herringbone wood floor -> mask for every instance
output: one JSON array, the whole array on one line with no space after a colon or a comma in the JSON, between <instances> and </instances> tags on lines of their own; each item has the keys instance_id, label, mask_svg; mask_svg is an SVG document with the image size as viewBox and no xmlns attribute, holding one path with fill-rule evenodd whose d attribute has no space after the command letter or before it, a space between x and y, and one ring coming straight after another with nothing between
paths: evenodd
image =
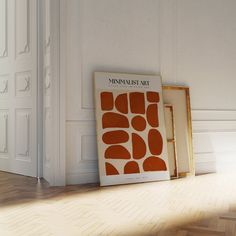
<instances>
[{"instance_id":1,"label":"herringbone wood floor","mask_svg":"<svg viewBox=\"0 0 236 236\"><path fill-rule=\"evenodd\" d=\"M101 188L96 185L58 187L50 188L46 182L37 183L36 179L0 172L0 236L49 236L53 235L57 236L104 235L142 235L175 236L222 235L231 236L236 234L236 191L235 184L236 176L213 174L164 182L158 182Z\"/></svg>"}]
</instances>

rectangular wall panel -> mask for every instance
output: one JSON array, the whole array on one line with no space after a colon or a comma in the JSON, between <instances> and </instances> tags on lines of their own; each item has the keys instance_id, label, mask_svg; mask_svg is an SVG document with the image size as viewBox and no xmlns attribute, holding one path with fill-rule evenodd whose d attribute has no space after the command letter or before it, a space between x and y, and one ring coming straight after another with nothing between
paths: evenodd
<instances>
[{"instance_id":1,"label":"rectangular wall panel","mask_svg":"<svg viewBox=\"0 0 236 236\"><path fill-rule=\"evenodd\" d=\"M15 119L16 125L16 159L21 160L25 160L29 161L30 159L30 128L31 118L31 114L29 109L18 109L20 110L16 110L16 115Z\"/></svg>"},{"instance_id":2,"label":"rectangular wall panel","mask_svg":"<svg viewBox=\"0 0 236 236\"><path fill-rule=\"evenodd\" d=\"M1 156L7 153L8 151L8 113L5 111L0 111L0 154Z\"/></svg>"},{"instance_id":3,"label":"rectangular wall panel","mask_svg":"<svg viewBox=\"0 0 236 236\"><path fill-rule=\"evenodd\" d=\"M20 56L26 54L30 52L30 1L28 0L24 0L18 1L20 0L15 0L15 21L16 19L15 25L15 29L16 39L15 37L16 43L15 41L16 47L16 56Z\"/></svg>"},{"instance_id":4,"label":"rectangular wall panel","mask_svg":"<svg viewBox=\"0 0 236 236\"><path fill-rule=\"evenodd\" d=\"M175 56L176 58L176 82L180 84L186 84L191 87L191 104L193 109L198 109L210 111L213 110L224 110L229 111L236 110L236 95L235 90L236 84L236 80L231 78L236 78L236 49L235 45L236 37L236 27L235 29L236 16L235 12L236 6L236 1L232 0L223 1L221 0L200 0L196 1L185 0L175 1L176 3L176 40ZM210 116L206 119L211 119Z\"/></svg>"},{"instance_id":5,"label":"rectangular wall panel","mask_svg":"<svg viewBox=\"0 0 236 236\"><path fill-rule=\"evenodd\" d=\"M159 18L158 14L159 8L159 1L145 1L141 0L119 1L114 0L110 1L103 1L68 1L67 6L66 32L67 38L67 47L66 51L68 65L67 76L67 120L94 120L93 101L93 71L99 71L124 72L147 74L159 72Z\"/></svg>"},{"instance_id":6,"label":"rectangular wall panel","mask_svg":"<svg viewBox=\"0 0 236 236\"><path fill-rule=\"evenodd\" d=\"M7 37L8 39L7 32L8 32L7 27L7 17L8 13L7 4L7 0L0 0L0 58L6 57L8 52L7 51Z\"/></svg>"},{"instance_id":7,"label":"rectangular wall panel","mask_svg":"<svg viewBox=\"0 0 236 236\"><path fill-rule=\"evenodd\" d=\"M67 183L70 184L94 182L98 182L98 171L97 148L96 141L95 122L73 122L71 123L67 123L67 160L66 158Z\"/></svg>"},{"instance_id":8,"label":"rectangular wall panel","mask_svg":"<svg viewBox=\"0 0 236 236\"><path fill-rule=\"evenodd\" d=\"M229 120L203 120L193 121L193 139L195 158L196 170L196 174L199 174L213 172L223 172L234 171L236 164L235 156L236 154L235 141L236 143L236 121L231 120L231 116L230 116L228 111L224 112L221 110L222 116Z\"/></svg>"},{"instance_id":9,"label":"rectangular wall panel","mask_svg":"<svg viewBox=\"0 0 236 236\"><path fill-rule=\"evenodd\" d=\"M81 156L82 160L87 161L97 161L97 150L96 135L82 135L81 138Z\"/></svg>"}]
</instances>

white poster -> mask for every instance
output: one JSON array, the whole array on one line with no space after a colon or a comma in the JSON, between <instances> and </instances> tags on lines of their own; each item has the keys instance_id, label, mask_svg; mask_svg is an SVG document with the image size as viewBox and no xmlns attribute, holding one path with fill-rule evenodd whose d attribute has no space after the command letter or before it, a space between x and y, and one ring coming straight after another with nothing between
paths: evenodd
<instances>
[{"instance_id":1,"label":"white poster","mask_svg":"<svg viewBox=\"0 0 236 236\"><path fill-rule=\"evenodd\" d=\"M164 115L162 95L162 88L160 76L137 75L112 73L95 72L95 103L96 109L97 131L98 154L100 182L101 186L152 181L170 179L168 169L167 146L164 122Z\"/></svg>"}]
</instances>

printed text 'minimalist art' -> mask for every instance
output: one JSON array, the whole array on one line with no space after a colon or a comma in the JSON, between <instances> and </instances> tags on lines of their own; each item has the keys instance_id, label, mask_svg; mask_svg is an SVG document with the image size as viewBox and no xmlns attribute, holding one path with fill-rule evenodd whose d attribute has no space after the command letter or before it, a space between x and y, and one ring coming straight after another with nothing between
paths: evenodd
<instances>
[{"instance_id":1,"label":"printed text 'minimalist art'","mask_svg":"<svg viewBox=\"0 0 236 236\"><path fill-rule=\"evenodd\" d=\"M112 84L116 85L115 84L122 85L137 86L141 85L144 86L149 86L149 81L135 80L119 79L110 79L109 77L109 83Z\"/></svg>"}]
</instances>

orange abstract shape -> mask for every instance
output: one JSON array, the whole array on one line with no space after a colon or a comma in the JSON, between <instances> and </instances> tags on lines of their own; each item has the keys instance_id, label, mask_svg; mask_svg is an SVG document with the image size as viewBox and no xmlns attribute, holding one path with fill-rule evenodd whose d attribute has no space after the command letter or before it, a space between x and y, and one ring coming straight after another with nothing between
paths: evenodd
<instances>
[{"instance_id":1,"label":"orange abstract shape","mask_svg":"<svg viewBox=\"0 0 236 236\"><path fill-rule=\"evenodd\" d=\"M119 175L119 173L115 167L111 164L107 162L105 163L106 175Z\"/></svg>"},{"instance_id":2,"label":"orange abstract shape","mask_svg":"<svg viewBox=\"0 0 236 236\"><path fill-rule=\"evenodd\" d=\"M153 127L157 127L159 126L158 113L158 108L157 104L150 104L147 109L147 118L149 125Z\"/></svg>"},{"instance_id":3,"label":"orange abstract shape","mask_svg":"<svg viewBox=\"0 0 236 236\"><path fill-rule=\"evenodd\" d=\"M163 145L163 140L161 135L159 131L155 129L151 129L148 134L148 142L150 151L152 155L160 155L162 153Z\"/></svg>"},{"instance_id":4,"label":"orange abstract shape","mask_svg":"<svg viewBox=\"0 0 236 236\"><path fill-rule=\"evenodd\" d=\"M127 94L122 94L118 95L115 101L115 105L117 110L122 113L127 114L128 112L128 101Z\"/></svg>"},{"instance_id":5,"label":"orange abstract shape","mask_svg":"<svg viewBox=\"0 0 236 236\"><path fill-rule=\"evenodd\" d=\"M124 168L124 174L129 174L140 173L138 162L137 164L135 161L131 161L127 163Z\"/></svg>"},{"instance_id":6,"label":"orange abstract shape","mask_svg":"<svg viewBox=\"0 0 236 236\"><path fill-rule=\"evenodd\" d=\"M144 160L143 165L143 166L144 171L166 171L167 169L165 161L158 157L152 156Z\"/></svg>"},{"instance_id":7,"label":"orange abstract shape","mask_svg":"<svg viewBox=\"0 0 236 236\"><path fill-rule=\"evenodd\" d=\"M145 114L145 106L144 93L138 92L131 92L130 95L130 108L132 113L139 114Z\"/></svg>"},{"instance_id":8,"label":"orange abstract shape","mask_svg":"<svg viewBox=\"0 0 236 236\"><path fill-rule=\"evenodd\" d=\"M142 131L145 130L146 126L146 120L141 116L136 116L132 119L131 123L134 129L138 131Z\"/></svg>"},{"instance_id":9,"label":"orange abstract shape","mask_svg":"<svg viewBox=\"0 0 236 236\"><path fill-rule=\"evenodd\" d=\"M111 92L103 92L100 94L101 100L101 109L104 110L112 110L114 106L113 95Z\"/></svg>"},{"instance_id":10,"label":"orange abstract shape","mask_svg":"<svg viewBox=\"0 0 236 236\"><path fill-rule=\"evenodd\" d=\"M132 133L132 142L133 158L136 159L140 159L144 157L146 153L146 145L144 141L138 134Z\"/></svg>"},{"instance_id":11,"label":"orange abstract shape","mask_svg":"<svg viewBox=\"0 0 236 236\"><path fill-rule=\"evenodd\" d=\"M147 99L149 102L153 102L158 103L160 99L159 97L159 93L158 92L154 92L150 91L148 92L147 93Z\"/></svg>"},{"instance_id":12,"label":"orange abstract shape","mask_svg":"<svg viewBox=\"0 0 236 236\"><path fill-rule=\"evenodd\" d=\"M107 144L113 144L124 143L128 141L129 140L129 136L127 132L120 130L116 130L118 131L112 131L104 133L102 137L103 142Z\"/></svg>"},{"instance_id":13,"label":"orange abstract shape","mask_svg":"<svg viewBox=\"0 0 236 236\"><path fill-rule=\"evenodd\" d=\"M103 114L102 119L102 124L103 128L128 128L129 126L129 122L126 116L112 112L107 112Z\"/></svg>"},{"instance_id":14,"label":"orange abstract shape","mask_svg":"<svg viewBox=\"0 0 236 236\"><path fill-rule=\"evenodd\" d=\"M131 156L128 150L124 147L120 145L114 145L109 147L108 147L105 152L105 158L110 159L130 159L131 157Z\"/></svg>"}]
</instances>

